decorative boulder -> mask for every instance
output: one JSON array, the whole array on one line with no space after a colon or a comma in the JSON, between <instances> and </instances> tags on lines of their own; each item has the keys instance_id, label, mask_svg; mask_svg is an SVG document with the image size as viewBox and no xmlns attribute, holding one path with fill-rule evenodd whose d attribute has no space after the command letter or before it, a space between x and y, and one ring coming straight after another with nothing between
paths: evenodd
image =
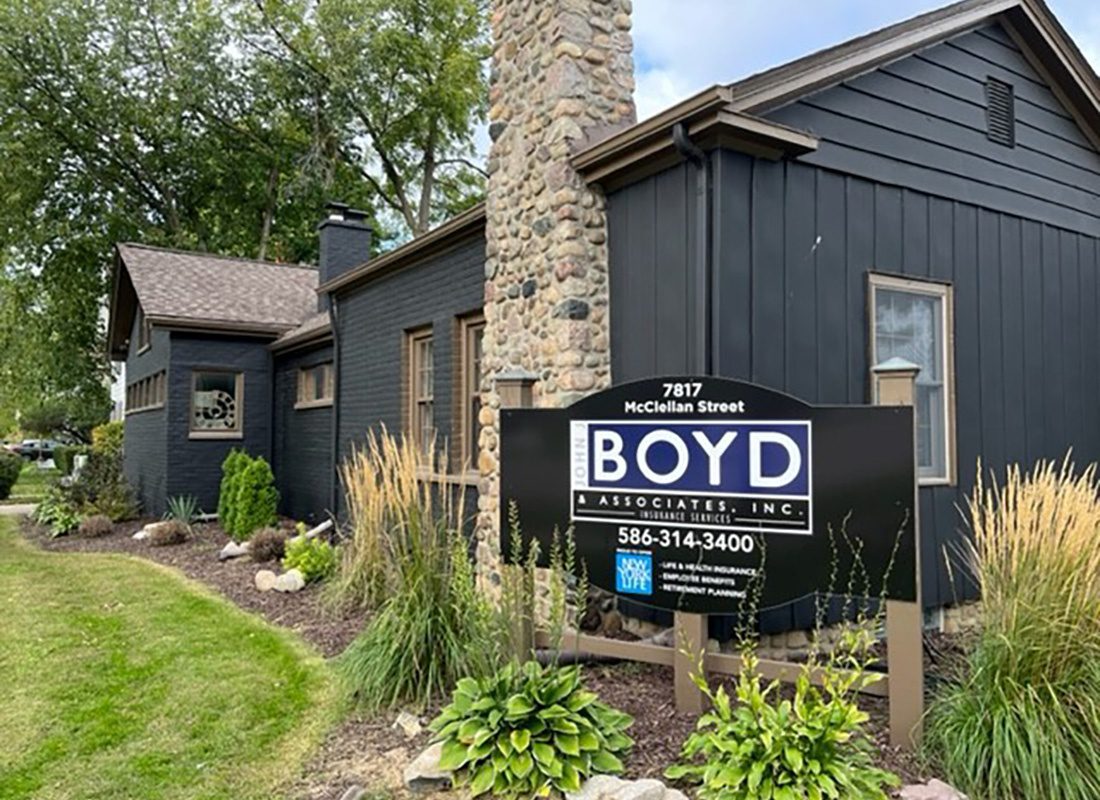
<instances>
[{"instance_id":1,"label":"decorative boulder","mask_svg":"<svg viewBox=\"0 0 1100 800\"><path fill-rule=\"evenodd\" d=\"M584 783L579 791L566 794L566 800L688 800L682 792L666 787L660 780L648 779L632 781L609 775L596 775Z\"/></svg>"},{"instance_id":2,"label":"decorative boulder","mask_svg":"<svg viewBox=\"0 0 1100 800\"><path fill-rule=\"evenodd\" d=\"M413 739L421 733L422 729L420 721L416 715L406 711L401 711L392 726L392 728L401 730L407 739Z\"/></svg>"},{"instance_id":3,"label":"decorative boulder","mask_svg":"<svg viewBox=\"0 0 1100 800\"><path fill-rule=\"evenodd\" d=\"M149 532L146 528L142 528L133 534L132 539L139 541L143 541L149 539Z\"/></svg>"},{"instance_id":4,"label":"decorative boulder","mask_svg":"<svg viewBox=\"0 0 1100 800\"><path fill-rule=\"evenodd\" d=\"M249 551L247 542L239 543L231 541L224 546L218 555L218 561L224 561L240 557L247 555Z\"/></svg>"},{"instance_id":5,"label":"decorative boulder","mask_svg":"<svg viewBox=\"0 0 1100 800\"><path fill-rule=\"evenodd\" d=\"M404 771L404 781L407 788L414 792L427 793L445 790L451 786L452 773L439 767L442 754L442 743L437 743L432 745L409 764Z\"/></svg>"},{"instance_id":6,"label":"decorative boulder","mask_svg":"<svg viewBox=\"0 0 1100 800\"><path fill-rule=\"evenodd\" d=\"M173 524L173 520L164 520L153 522L146 525L131 538L141 541L150 539L158 531L169 527Z\"/></svg>"},{"instance_id":7,"label":"decorative boulder","mask_svg":"<svg viewBox=\"0 0 1100 800\"><path fill-rule=\"evenodd\" d=\"M256 589L261 592L268 592L274 590L276 586L278 578L274 572L269 570L262 570L256 573L254 581Z\"/></svg>"},{"instance_id":8,"label":"decorative boulder","mask_svg":"<svg viewBox=\"0 0 1100 800\"><path fill-rule=\"evenodd\" d=\"M934 779L923 785L917 784L904 787L898 795L901 800L968 800L967 796L940 780Z\"/></svg>"},{"instance_id":9,"label":"decorative boulder","mask_svg":"<svg viewBox=\"0 0 1100 800\"><path fill-rule=\"evenodd\" d=\"M306 583L302 574L298 569L291 569L277 578L273 587L275 591L287 593L291 593L299 591L305 587Z\"/></svg>"}]
</instances>

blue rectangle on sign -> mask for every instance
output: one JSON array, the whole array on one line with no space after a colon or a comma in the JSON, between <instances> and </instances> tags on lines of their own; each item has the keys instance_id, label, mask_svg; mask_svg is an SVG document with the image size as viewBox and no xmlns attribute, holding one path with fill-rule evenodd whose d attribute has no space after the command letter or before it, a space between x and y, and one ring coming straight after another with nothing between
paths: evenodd
<instances>
[{"instance_id":1,"label":"blue rectangle on sign","mask_svg":"<svg viewBox=\"0 0 1100 800\"><path fill-rule=\"evenodd\" d=\"M589 488L646 490L680 493L705 493L744 496L768 496L807 497L810 493L810 422L655 422L644 423L587 422L587 484Z\"/></svg>"},{"instance_id":2,"label":"blue rectangle on sign","mask_svg":"<svg viewBox=\"0 0 1100 800\"><path fill-rule=\"evenodd\" d=\"M646 553L634 553L616 552L616 592L621 593L643 595L653 595L652 555Z\"/></svg>"}]
</instances>

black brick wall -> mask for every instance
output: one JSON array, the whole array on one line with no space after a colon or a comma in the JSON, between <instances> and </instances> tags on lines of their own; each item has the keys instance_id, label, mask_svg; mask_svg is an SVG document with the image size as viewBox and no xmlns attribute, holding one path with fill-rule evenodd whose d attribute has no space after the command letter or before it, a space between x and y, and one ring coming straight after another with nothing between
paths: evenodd
<instances>
[{"instance_id":1,"label":"black brick wall","mask_svg":"<svg viewBox=\"0 0 1100 800\"><path fill-rule=\"evenodd\" d=\"M124 474L134 490L144 513L157 516L164 512L167 475L167 454L166 408L127 414L124 424ZM153 329L151 347L143 353L137 354L138 331L136 318L130 339L130 348L127 359L125 381L127 385L167 368L171 351L170 335L166 330Z\"/></svg>"},{"instance_id":2,"label":"black brick wall","mask_svg":"<svg viewBox=\"0 0 1100 800\"><path fill-rule=\"evenodd\" d=\"M333 346L325 345L318 348L275 356L275 403L274 467L282 504L282 514L313 523L324 518L332 503L332 488L335 472L332 456L332 407L295 409L298 369L333 360Z\"/></svg>"}]
</instances>

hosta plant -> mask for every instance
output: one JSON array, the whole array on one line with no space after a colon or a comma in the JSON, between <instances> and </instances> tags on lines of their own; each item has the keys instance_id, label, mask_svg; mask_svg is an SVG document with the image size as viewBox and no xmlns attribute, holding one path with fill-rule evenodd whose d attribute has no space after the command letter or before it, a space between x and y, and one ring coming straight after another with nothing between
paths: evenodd
<instances>
[{"instance_id":1,"label":"hosta plant","mask_svg":"<svg viewBox=\"0 0 1100 800\"><path fill-rule=\"evenodd\" d=\"M440 767L453 772L456 785L467 786L474 797L491 792L493 796L516 797L547 796L552 792L576 792L587 778L596 773L618 773L624 767L620 759L634 744L625 732L633 721L630 716L602 704L595 693L583 689L578 667L539 666L535 661L521 666L513 662L491 677L480 680L466 678L459 682L451 704L430 724L436 740L443 743Z\"/></svg>"}]
</instances>

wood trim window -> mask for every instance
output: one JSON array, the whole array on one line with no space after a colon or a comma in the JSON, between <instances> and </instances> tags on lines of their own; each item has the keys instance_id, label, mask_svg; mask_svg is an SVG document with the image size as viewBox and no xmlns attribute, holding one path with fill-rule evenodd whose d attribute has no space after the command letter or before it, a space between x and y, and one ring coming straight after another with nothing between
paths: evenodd
<instances>
[{"instance_id":1,"label":"wood trim window","mask_svg":"<svg viewBox=\"0 0 1100 800\"><path fill-rule=\"evenodd\" d=\"M166 372L162 371L133 382L126 386L126 415L164 408L166 397Z\"/></svg>"},{"instance_id":2,"label":"wood trim window","mask_svg":"<svg viewBox=\"0 0 1100 800\"><path fill-rule=\"evenodd\" d=\"M406 379L408 400L409 404L407 417L409 425L408 430L414 442L426 456L430 457L435 437L434 398L434 345L431 327L407 333L407 374Z\"/></svg>"},{"instance_id":3,"label":"wood trim window","mask_svg":"<svg viewBox=\"0 0 1100 800\"><path fill-rule=\"evenodd\" d=\"M296 402L295 409L305 409L332 406L334 396L334 370L332 362L325 362L301 368L298 373Z\"/></svg>"},{"instance_id":4,"label":"wood trim window","mask_svg":"<svg viewBox=\"0 0 1100 800\"><path fill-rule=\"evenodd\" d=\"M916 381L915 417L916 421L918 476L922 485L954 484L956 480L956 445L953 289L949 284L869 273L869 305L871 325L871 364L875 365L893 357L901 358L921 366Z\"/></svg>"},{"instance_id":5,"label":"wood trim window","mask_svg":"<svg viewBox=\"0 0 1100 800\"><path fill-rule=\"evenodd\" d=\"M459 383L457 395L460 406L456 417L459 421L461 442L458 466L469 474L478 471L479 441L482 426L479 419L481 407L481 378L485 317L479 313L461 319L459 329Z\"/></svg>"},{"instance_id":6,"label":"wood trim window","mask_svg":"<svg viewBox=\"0 0 1100 800\"><path fill-rule=\"evenodd\" d=\"M152 326L139 305L137 312L138 346L136 351L140 354L150 349L152 336Z\"/></svg>"},{"instance_id":7,"label":"wood trim window","mask_svg":"<svg viewBox=\"0 0 1100 800\"><path fill-rule=\"evenodd\" d=\"M219 370L193 370L192 375L190 422L190 439L242 439L244 407L244 373Z\"/></svg>"}]
</instances>

